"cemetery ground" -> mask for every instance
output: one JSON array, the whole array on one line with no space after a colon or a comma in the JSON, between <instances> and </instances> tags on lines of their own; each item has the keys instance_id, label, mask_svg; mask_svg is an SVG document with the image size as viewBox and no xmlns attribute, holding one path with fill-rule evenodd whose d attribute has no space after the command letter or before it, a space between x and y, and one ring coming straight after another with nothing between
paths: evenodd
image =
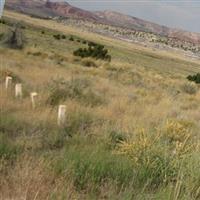
<instances>
[{"instance_id":1,"label":"cemetery ground","mask_svg":"<svg viewBox=\"0 0 200 200\"><path fill-rule=\"evenodd\" d=\"M1 88L0 97L0 107L1 111L0 124L0 199L120 199L131 200L137 199L196 200L200 198L200 136L199 132L200 124L200 90L198 84L187 81L186 76L200 72L200 62L184 57L180 54L153 51L153 50L95 34L89 33L48 20L36 19L20 14L5 12L5 24L0 24L0 33L5 35L14 23L20 22L24 36L24 47L20 49L12 49L2 43L0 47L0 60L1 64L0 79ZM74 57L73 52L79 48L85 48L88 41L104 45L112 57L111 62L89 58ZM58 125L57 117L59 105L66 105L66 116L65 123ZM15 84L22 84L22 98L15 97ZM6 90L5 86L5 80L7 76L12 77L12 82ZM34 107L31 101L30 93L37 93Z\"/></svg>"}]
</instances>

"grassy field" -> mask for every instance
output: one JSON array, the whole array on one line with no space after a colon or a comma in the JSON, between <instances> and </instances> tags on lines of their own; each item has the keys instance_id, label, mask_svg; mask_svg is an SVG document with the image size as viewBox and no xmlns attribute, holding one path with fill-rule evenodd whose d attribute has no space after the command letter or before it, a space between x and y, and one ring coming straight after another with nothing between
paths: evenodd
<instances>
[{"instance_id":1,"label":"grassy field","mask_svg":"<svg viewBox=\"0 0 200 200\"><path fill-rule=\"evenodd\" d=\"M199 86L187 81L186 76L200 71L200 62L191 60L181 55L168 52L160 52L124 42L86 32L47 20L36 19L23 15L5 11L4 19L13 23L19 22L24 25L25 47L21 50L10 49L3 43L0 47L0 60L1 64L0 79L1 90L0 99L1 116L0 121L0 199L34 199L56 199L83 199L144 200L148 199L167 200L195 200L200 199L200 137L199 133L200 123L200 97ZM80 47L87 47L82 43L86 40L97 42L106 46L113 60L109 63L92 59L83 59L73 56L73 51ZM57 112L59 103L67 106L66 124L62 127L57 126ZM22 100L14 98L14 83L23 83L23 96ZM30 99L30 92L38 92L38 96L36 108L32 109ZM5 89L5 78L8 74L13 77L13 85L7 92ZM5 24L1 24L0 33L7 33L10 26ZM65 35L65 39L57 40L52 35L59 34ZM88 62L96 67L88 67ZM75 41L69 40L72 35Z\"/></svg>"}]
</instances>

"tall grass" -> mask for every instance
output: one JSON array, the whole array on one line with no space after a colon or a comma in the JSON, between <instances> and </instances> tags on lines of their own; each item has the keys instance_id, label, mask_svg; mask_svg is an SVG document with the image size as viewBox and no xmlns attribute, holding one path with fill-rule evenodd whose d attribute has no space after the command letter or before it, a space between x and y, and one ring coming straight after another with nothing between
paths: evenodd
<instances>
[{"instance_id":1,"label":"tall grass","mask_svg":"<svg viewBox=\"0 0 200 200\"><path fill-rule=\"evenodd\" d=\"M133 46L109 39L91 34L92 38L84 34L85 39L97 40L98 43L107 43L106 47L110 50L113 58L111 63L95 62L99 68L88 68L83 66L85 61L80 59L76 59L71 55L74 49L80 48L82 44L78 42L69 40L56 40L51 36L56 33L49 29L41 36L41 27L35 30L36 22L54 29L53 25L64 31L67 38L71 35L80 35L80 33L49 21L40 21L13 13L11 16L16 16L33 24L26 27L27 46L22 52L0 47L0 58L2 65L0 76L0 85L2 89L0 95L1 116L0 121L0 199L131 199L141 199L196 200L200 198L200 162L199 158L200 148L199 142L200 112L199 103L200 99L199 88L186 82L184 74L199 69L199 64L180 58L175 58L168 54L158 53L154 55L151 51L143 50L139 47ZM57 127L57 111L59 103L67 106L66 121L63 127ZM26 93L21 100L15 99L13 87L16 82L22 82ZM12 88L9 92L5 91L4 82L7 75L13 76L14 80ZM32 110L29 93L34 91L39 94L36 108ZM12 62L6 59L12 57ZM171 74L176 71L176 75Z\"/></svg>"}]
</instances>

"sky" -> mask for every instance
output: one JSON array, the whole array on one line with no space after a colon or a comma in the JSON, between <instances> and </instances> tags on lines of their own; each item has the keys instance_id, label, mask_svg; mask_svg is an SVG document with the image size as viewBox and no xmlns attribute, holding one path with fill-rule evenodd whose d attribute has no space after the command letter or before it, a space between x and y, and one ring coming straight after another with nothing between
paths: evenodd
<instances>
[{"instance_id":1,"label":"sky","mask_svg":"<svg viewBox=\"0 0 200 200\"><path fill-rule=\"evenodd\" d=\"M0 0L0 17L1 17L3 9L3 8L5 1L6 0Z\"/></svg>"},{"instance_id":2,"label":"sky","mask_svg":"<svg viewBox=\"0 0 200 200\"><path fill-rule=\"evenodd\" d=\"M179 28L190 31L195 32L200 32L200 0L65 0L70 4L84 9L93 11L112 10L117 11L136 17L140 18L160 24L175 28Z\"/></svg>"}]
</instances>

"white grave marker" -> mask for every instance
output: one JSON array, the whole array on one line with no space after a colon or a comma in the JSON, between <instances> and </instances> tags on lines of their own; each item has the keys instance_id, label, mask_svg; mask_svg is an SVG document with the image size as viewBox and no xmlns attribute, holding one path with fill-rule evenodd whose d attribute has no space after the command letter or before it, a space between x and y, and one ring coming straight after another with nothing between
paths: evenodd
<instances>
[{"instance_id":1,"label":"white grave marker","mask_svg":"<svg viewBox=\"0 0 200 200\"><path fill-rule=\"evenodd\" d=\"M36 99L38 95L38 94L39 93L33 92L30 94L32 106L33 110L36 106Z\"/></svg>"},{"instance_id":2,"label":"white grave marker","mask_svg":"<svg viewBox=\"0 0 200 200\"><path fill-rule=\"evenodd\" d=\"M16 98L20 98L21 99L23 94L22 91L22 85L23 84L19 83L15 85L15 96Z\"/></svg>"},{"instance_id":3,"label":"white grave marker","mask_svg":"<svg viewBox=\"0 0 200 200\"><path fill-rule=\"evenodd\" d=\"M6 78L5 85L6 90L9 90L7 89L11 86L12 82L12 77L11 76L7 76Z\"/></svg>"},{"instance_id":4,"label":"white grave marker","mask_svg":"<svg viewBox=\"0 0 200 200\"><path fill-rule=\"evenodd\" d=\"M66 118L66 106L64 105L60 105L58 111L58 126L60 126L64 125Z\"/></svg>"}]
</instances>

